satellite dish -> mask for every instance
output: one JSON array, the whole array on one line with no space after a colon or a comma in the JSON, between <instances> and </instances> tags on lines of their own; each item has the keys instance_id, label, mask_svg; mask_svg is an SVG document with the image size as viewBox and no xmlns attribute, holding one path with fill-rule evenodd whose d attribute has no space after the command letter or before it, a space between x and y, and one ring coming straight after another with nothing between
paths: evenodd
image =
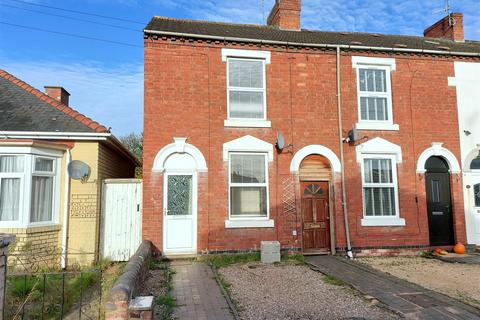
<instances>
[{"instance_id":1,"label":"satellite dish","mask_svg":"<svg viewBox=\"0 0 480 320\"><path fill-rule=\"evenodd\" d=\"M89 165L88 165L82 161L78 160L73 160L68 164L68 168L67 168L69 176L73 179L76 180L80 180L84 183L88 178L90 174L90 169Z\"/></svg>"},{"instance_id":2,"label":"satellite dish","mask_svg":"<svg viewBox=\"0 0 480 320\"><path fill-rule=\"evenodd\" d=\"M277 135L276 148L280 151L282 151L284 149L285 145L285 140L282 134L283 133L278 132Z\"/></svg>"}]
</instances>

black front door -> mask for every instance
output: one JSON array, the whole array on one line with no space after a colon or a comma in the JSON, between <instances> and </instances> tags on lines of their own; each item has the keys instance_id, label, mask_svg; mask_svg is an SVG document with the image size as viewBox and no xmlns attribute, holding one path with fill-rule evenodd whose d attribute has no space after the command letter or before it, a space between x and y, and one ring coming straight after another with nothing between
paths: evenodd
<instances>
[{"instance_id":1,"label":"black front door","mask_svg":"<svg viewBox=\"0 0 480 320\"><path fill-rule=\"evenodd\" d=\"M428 172L427 169L426 178L426 190L430 244L430 245L435 246L450 245L454 244L451 199L450 180L450 176L449 172Z\"/></svg>"}]
</instances>

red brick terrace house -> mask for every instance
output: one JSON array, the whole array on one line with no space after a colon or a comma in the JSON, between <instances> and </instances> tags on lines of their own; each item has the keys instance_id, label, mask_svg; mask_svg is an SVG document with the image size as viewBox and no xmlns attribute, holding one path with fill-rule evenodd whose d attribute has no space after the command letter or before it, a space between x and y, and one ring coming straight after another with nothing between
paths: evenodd
<instances>
[{"instance_id":1,"label":"red brick terrace house","mask_svg":"<svg viewBox=\"0 0 480 320\"><path fill-rule=\"evenodd\" d=\"M454 13L451 19L445 18L426 30L424 37L304 30L300 28L301 0L277 0L265 26L207 22L154 17L144 30L145 61L144 198L143 237L153 242L157 249L167 255L258 250L262 240L279 240L283 249L311 253L345 251L351 247L354 252L391 251L420 250L433 246L448 246L466 239L461 170L459 163L459 134L455 88L449 85L449 77L454 75L454 60L480 60L480 43L463 40L463 15Z\"/></svg>"}]
</instances>

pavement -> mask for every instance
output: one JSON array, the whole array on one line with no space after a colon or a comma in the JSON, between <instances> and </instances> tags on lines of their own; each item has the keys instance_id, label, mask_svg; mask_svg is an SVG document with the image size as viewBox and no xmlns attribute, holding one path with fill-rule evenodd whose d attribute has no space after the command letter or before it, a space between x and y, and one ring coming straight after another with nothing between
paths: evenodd
<instances>
[{"instance_id":1,"label":"pavement","mask_svg":"<svg viewBox=\"0 0 480 320\"><path fill-rule=\"evenodd\" d=\"M343 258L331 256L310 256L305 259L311 268L320 272L339 279L350 285L365 295L375 298L393 311L408 319L460 319L464 320L475 319L480 319L480 310L439 293L435 292L364 265Z\"/></svg>"},{"instance_id":2,"label":"pavement","mask_svg":"<svg viewBox=\"0 0 480 320\"><path fill-rule=\"evenodd\" d=\"M227 320L234 319L226 299L223 295L216 281L215 276L211 268L204 263L181 260L173 260L170 266L175 272L172 281L172 293L176 300L177 306L173 313L172 318L181 320L185 319L200 320Z\"/></svg>"}]
</instances>

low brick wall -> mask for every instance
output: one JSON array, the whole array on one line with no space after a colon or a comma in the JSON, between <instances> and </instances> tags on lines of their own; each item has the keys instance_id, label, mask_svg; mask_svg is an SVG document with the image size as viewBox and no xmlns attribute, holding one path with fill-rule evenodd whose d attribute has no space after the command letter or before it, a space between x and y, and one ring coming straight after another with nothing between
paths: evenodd
<instances>
[{"instance_id":1,"label":"low brick wall","mask_svg":"<svg viewBox=\"0 0 480 320\"><path fill-rule=\"evenodd\" d=\"M14 228L0 229L0 232L4 232L15 235L16 239L14 244L11 244L10 257L8 262L9 266L16 270L30 272L36 271L47 268L58 268L60 265L60 250L59 246L61 233L61 225L53 225L51 226L20 228Z\"/></svg>"},{"instance_id":2,"label":"low brick wall","mask_svg":"<svg viewBox=\"0 0 480 320\"><path fill-rule=\"evenodd\" d=\"M140 288L148 274L149 263L152 253L152 243L149 241L143 241L124 269L123 272L110 291L108 295L105 307L105 320L127 320L129 316L128 308L130 300L137 295Z\"/></svg>"}]
</instances>

